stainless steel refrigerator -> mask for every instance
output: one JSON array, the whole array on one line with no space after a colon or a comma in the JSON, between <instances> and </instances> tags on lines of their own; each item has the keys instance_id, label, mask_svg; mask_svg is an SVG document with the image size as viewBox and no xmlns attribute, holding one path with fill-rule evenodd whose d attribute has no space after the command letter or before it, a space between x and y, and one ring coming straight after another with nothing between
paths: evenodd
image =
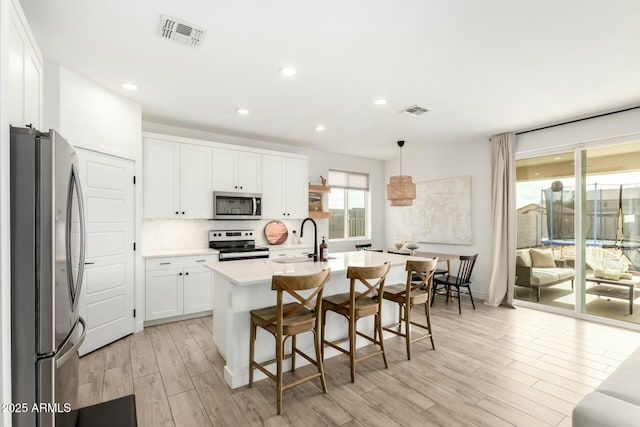
<instances>
[{"instance_id":1,"label":"stainless steel refrigerator","mask_svg":"<svg viewBox=\"0 0 640 427\"><path fill-rule=\"evenodd\" d=\"M84 212L78 170L78 158L71 145L53 130L43 133L33 129L11 127L11 152L11 288L12 334L12 400L14 404L13 426L75 426L77 413L67 411L77 407L79 357L77 351L85 336L85 323L78 313L85 258Z\"/></svg>"}]
</instances>

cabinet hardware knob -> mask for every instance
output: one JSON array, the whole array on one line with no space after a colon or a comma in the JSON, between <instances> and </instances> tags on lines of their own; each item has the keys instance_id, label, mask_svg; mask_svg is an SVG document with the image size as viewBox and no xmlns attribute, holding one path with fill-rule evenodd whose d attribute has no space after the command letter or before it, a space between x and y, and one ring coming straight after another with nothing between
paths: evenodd
<instances>
[{"instance_id":1,"label":"cabinet hardware knob","mask_svg":"<svg viewBox=\"0 0 640 427\"><path fill-rule=\"evenodd\" d=\"M189 272L186 272L185 275L189 275Z\"/></svg>"},{"instance_id":2,"label":"cabinet hardware knob","mask_svg":"<svg viewBox=\"0 0 640 427\"><path fill-rule=\"evenodd\" d=\"M243 189L243 186L240 186L240 189Z\"/></svg>"},{"instance_id":3,"label":"cabinet hardware knob","mask_svg":"<svg viewBox=\"0 0 640 427\"><path fill-rule=\"evenodd\" d=\"M175 214L178 215L179 213L180 212L176 211Z\"/></svg>"},{"instance_id":4,"label":"cabinet hardware knob","mask_svg":"<svg viewBox=\"0 0 640 427\"><path fill-rule=\"evenodd\" d=\"M180 271L179 276L182 276L182 272L181 273Z\"/></svg>"},{"instance_id":5,"label":"cabinet hardware knob","mask_svg":"<svg viewBox=\"0 0 640 427\"><path fill-rule=\"evenodd\" d=\"M183 216L185 213L183 210L182 212Z\"/></svg>"},{"instance_id":6,"label":"cabinet hardware knob","mask_svg":"<svg viewBox=\"0 0 640 427\"><path fill-rule=\"evenodd\" d=\"M238 189L238 186L234 186L235 189Z\"/></svg>"}]
</instances>

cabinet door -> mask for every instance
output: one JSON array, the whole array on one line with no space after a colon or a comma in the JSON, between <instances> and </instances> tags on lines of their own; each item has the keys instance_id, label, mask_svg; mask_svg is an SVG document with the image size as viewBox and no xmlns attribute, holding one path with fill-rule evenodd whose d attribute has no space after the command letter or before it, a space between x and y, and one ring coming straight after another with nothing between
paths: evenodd
<instances>
[{"instance_id":1,"label":"cabinet door","mask_svg":"<svg viewBox=\"0 0 640 427\"><path fill-rule=\"evenodd\" d=\"M144 142L144 218L180 218L179 193L179 187L180 149L179 144L167 141L147 139Z\"/></svg>"},{"instance_id":2,"label":"cabinet door","mask_svg":"<svg viewBox=\"0 0 640 427\"><path fill-rule=\"evenodd\" d=\"M283 191L284 191L284 177L285 157L269 155L262 155L262 182L263 186L262 191L262 217L265 219L280 219L285 218Z\"/></svg>"},{"instance_id":3,"label":"cabinet door","mask_svg":"<svg viewBox=\"0 0 640 427\"><path fill-rule=\"evenodd\" d=\"M40 129L41 125L42 97L42 59L19 2L15 0L9 4L8 57L9 64L8 69L9 124L21 127L30 124L36 129Z\"/></svg>"},{"instance_id":4,"label":"cabinet door","mask_svg":"<svg viewBox=\"0 0 640 427\"><path fill-rule=\"evenodd\" d=\"M42 76L42 66L39 62L38 58L32 49L28 49L25 53L24 70L24 120L26 124L31 124L34 128L39 129L41 124Z\"/></svg>"},{"instance_id":5,"label":"cabinet door","mask_svg":"<svg viewBox=\"0 0 640 427\"><path fill-rule=\"evenodd\" d=\"M185 218L213 218L213 202L211 182L211 148L199 145L185 144L180 144L180 217Z\"/></svg>"},{"instance_id":6,"label":"cabinet door","mask_svg":"<svg viewBox=\"0 0 640 427\"><path fill-rule=\"evenodd\" d=\"M164 269L162 270L147 271L146 276L145 294L146 298L146 311L145 320L149 321L183 314L183 269Z\"/></svg>"},{"instance_id":7,"label":"cabinet door","mask_svg":"<svg viewBox=\"0 0 640 427\"><path fill-rule=\"evenodd\" d=\"M262 155L260 154L240 151L238 154L237 161L238 191L252 193L262 193Z\"/></svg>"},{"instance_id":8,"label":"cabinet door","mask_svg":"<svg viewBox=\"0 0 640 427\"><path fill-rule=\"evenodd\" d=\"M184 314L194 313L212 310L213 306L212 298L213 276L212 271L205 267L184 268Z\"/></svg>"},{"instance_id":9,"label":"cabinet door","mask_svg":"<svg viewBox=\"0 0 640 427\"><path fill-rule=\"evenodd\" d=\"M9 64L8 69L9 73L8 78L9 119L10 125L22 127L26 125L24 114L24 54L25 42L24 37L18 25L18 21L11 16L11 24L9 30Z\"/></svg>"},{"instance_id":10,"label":"cabinet door","mask_svg":"<svg viewBox=\"0 0 640 427\"><path fill-rule=\"evenodd\" d=\"M213 166L212 175L213 191L224 191L231 192L238 191L237 176L236 172L237 168L237 152L233 150L214 148L213 151Z\"/></svg>"},{"instance_id":11,"label":"cabinet door","mask_svg":"<svg viewBox=\"0 0 640 427\"><path fill-rule=\"evenodd\" d=\"M290 158L286 158L285 177L284 181L286 185L284 193L285 205L286 218L304 218L308 216L308 171L307 160L303 159Z\"/></svg>"}]
</instances>

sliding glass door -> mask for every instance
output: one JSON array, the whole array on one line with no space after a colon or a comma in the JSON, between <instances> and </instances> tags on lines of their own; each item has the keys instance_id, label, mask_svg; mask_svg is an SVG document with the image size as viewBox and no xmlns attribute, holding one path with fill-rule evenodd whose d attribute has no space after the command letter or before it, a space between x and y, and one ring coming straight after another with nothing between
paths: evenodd
<instances>
[{"instance_id":1,"label":"sliding glass door","mask_svg":"<svg viewBox=\"0 0 640 427\"><path fill-rule=\"evenodd\" d=\"M583 167L585 188L583 208L584 236L584 264L585 278L583 312L587 314L634 323L640 323L640 304L635 308L636 297L640 297L640 293L636 293L640 281L640 143L609 146L585 150Z\"/></svg>"},{"instance_id":2,"label":"sliding glass door","mask_svg":"<svg viewBox=\"0 0 640 427\"><path fill-rule=\"evenodd\" d=\"M518 160L516 164L517 252L516 261L516 281L515 298L569 310L575 309L575 230L574 221L576 209L575 196L574 152L567 152L553 155Z\"/></svg>"},{"instance_id":3,"label":"sliding glass door","mask_svg":"<svg viewBox=\"0 0 640 427\"><path fill-rule=\"evenodd\" d=\"M521 159L516 162L517 239L515 296L517 300L573 311L592 316L640 324L640 293L640 143L628 143L594 148L581 148L557 154Z\"/></svg>"}]
</instances>

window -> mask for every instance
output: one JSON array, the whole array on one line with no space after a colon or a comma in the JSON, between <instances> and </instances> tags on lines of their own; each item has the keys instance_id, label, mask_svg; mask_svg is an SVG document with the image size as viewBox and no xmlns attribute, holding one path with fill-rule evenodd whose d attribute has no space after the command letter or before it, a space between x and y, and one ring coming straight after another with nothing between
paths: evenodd
<instances>
[{"instance_id":1,"label":"window","mask_svg":"<svg viewBox=\"0 0 640 427\"><path fill-rule=\"evenodd\" d=\"M329 239L368 238L369 234L370 215L369 202L369 175L364 173L329 170L328 181L332 189L329 198L329 210L331 214L329 222Z\"/></svg>"}]
</instances>

